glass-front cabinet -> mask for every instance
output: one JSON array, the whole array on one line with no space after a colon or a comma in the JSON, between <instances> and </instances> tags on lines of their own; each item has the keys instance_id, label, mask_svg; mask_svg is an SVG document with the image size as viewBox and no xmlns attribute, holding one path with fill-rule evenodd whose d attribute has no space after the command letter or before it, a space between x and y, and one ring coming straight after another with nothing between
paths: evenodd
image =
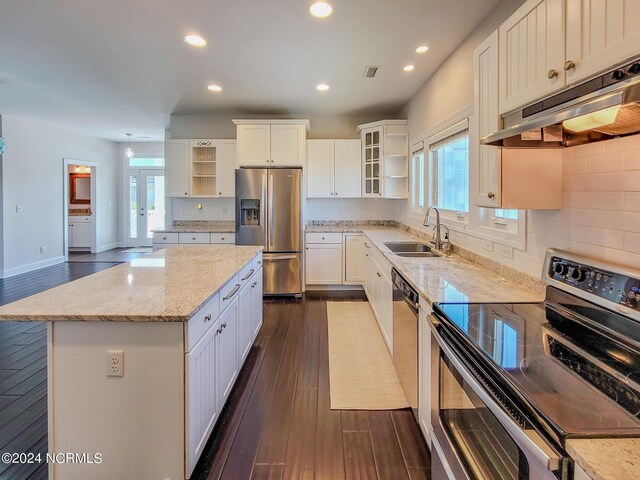
<instances>
[{"instance_id":1,"label":"glass-front cabinet","mask_svg":"<svg viewBox=\"0 0 640 480\"><path fill-rule=\"evenodd\" d=\"M214 141L210 140L191 140L191 161L192 181L191 190L192 196L199 197L211 197L216 196L216 145Z\"/></svg>"},{"instance_id":2,"label":"glass-front cabinet","mask_svg":"<svg viewBox=\"0 0 640 480\"><path fill-rule=\"evenodd\" d=\"M361 134L362 148L362 197L408 198L408 136L406 120L383 120L358 126L357 131Z\"/></svg>"},{"instance_id":3,"label":"glass-front cabinet","mask_svg":"<svg viewBox=\"0 0 640 480\"><path fill-rule=\"evenodd\" d=\"M382 147L383 127L376 127L367 129L362 131L363 143L363 165L364 169L363 182L363 197L369 197L382 196L381 179L381 159Z\"/></svg>"}]
</instances>

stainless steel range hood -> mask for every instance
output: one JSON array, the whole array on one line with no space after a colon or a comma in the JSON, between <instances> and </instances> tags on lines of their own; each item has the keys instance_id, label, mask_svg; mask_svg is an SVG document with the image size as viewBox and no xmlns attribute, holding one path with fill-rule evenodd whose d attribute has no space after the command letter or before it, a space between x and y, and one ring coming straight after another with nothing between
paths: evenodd
<instances>
[{"instance_id":1,"label":"stainless steel range hood","mask_svg":"<svg viewBox=\"0 0 640 480\"><path fill-rule=\"evenodd\" d=\"M504 129L481 138L481 144L499 146L507 148L560 148L595 142L632 134L640 133L640 62L638 60L598 76L560 93L537 102L510 114L503 116L502 121Z\"/></svg>"}]
</instances>

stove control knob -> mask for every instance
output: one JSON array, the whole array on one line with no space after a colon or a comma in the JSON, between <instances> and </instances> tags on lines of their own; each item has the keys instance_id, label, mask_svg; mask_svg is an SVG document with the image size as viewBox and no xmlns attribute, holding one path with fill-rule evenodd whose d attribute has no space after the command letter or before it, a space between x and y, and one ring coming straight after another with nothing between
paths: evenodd
<instances>
[{"instance_id":1,"label":"stove control knob","mask_svg":"<svg viewBox=\"0 0 640 480\"><path fill-rule=\"evenodd\" d=\"M637 74L640 73L640 62L638 62L633 64L632 64L628 71L633 74Z\"/></svg>"},{"instance_id":2,"label":"stove control knob","mask_svg":"<svg viewBox=\"0 0 640 480\"><path fill-rule=\"evenodd\" d=\"M553 270L555 274L560 275L564 275L567 271L567 266L562 263L558 262L553 266Z\"/></svg>"},{"instance_id":3,"label":"stove control knob","mask_svg":"<svg viewBox=\"0 0 640 480\"><path fill-rule=\"evenodd\" d=\"M586 276L585 272L581 269L579 268L575 268L571 274L571 278L577 282L581 282L585 280Z\"/></svg>"},{"instance_id":4,"label":"stove control knob","mask_svg":"<svg viewBox=\"0 0 640 480\"><path fill-rule=\"evenodd\" d=\"M611 78L615 80L621 80L625 77L626 73L625 71L621 69L617 69L611 73Z\"/></svg>"}]
</instances>

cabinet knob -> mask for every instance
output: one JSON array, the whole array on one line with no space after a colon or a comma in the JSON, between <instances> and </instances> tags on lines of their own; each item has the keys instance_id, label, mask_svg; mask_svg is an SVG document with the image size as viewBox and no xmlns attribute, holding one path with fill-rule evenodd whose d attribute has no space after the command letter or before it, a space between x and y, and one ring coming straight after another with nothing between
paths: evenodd
<instances>
[{"instance_id":1,"label":"cabinet knob","mask_svg":"<svg viewBox=\"0 0 640 480\"><path fill-rule=\"evenodd\" d=\"M193 238L191 239L195 241L196 239L196 237L191 237Z\"/></svg>"},{"instance_id":2,"label":"cabinet knob","mask_svg":"<svg viewBox=\"0 0 640 480\"><path fill-rule=\"evenodd\" d=\"M553 69L552 69L548 71L547 75L548 79L554 79L552 78L558 77L559 73L557 70Z\"/></svg>"},{"instance_id":3,"label":"cabinet knob","mask_svg":"<svg viewBox=\"0 0 640 480\"><path fill-rule=\"evenodd\" d=\"M564 70L567 71L574 69L575 69L576 65L575 61L569 60L565 62L564 66Z\"/></svg>"},{"instance_id":4,"label":"cabinet knob","mask_svg":"<svg viewBox=\"0 0 640 480\"><path fill-rule=\"evenodd\" d=\"M492 192L488 192L487 196L489 196L487 197L491 199L495 198L495 194Z\"/></svg>"},{"instance_id":5,"label":"cabinet knob","mask_svg":"<svg viewBox=\"0 0 640 480\"><path fill-rule=\"evenodd\" d=\"M167 239L166 235L164 238L163 236L163 240L167 240Z\"/></svg>"},{"instance_id":6,"label":"cabinet knob","mask_svg":"<svg viewBox=\"0 0 640 480\"><path fill-rule=\"evenodd\" d=\"M222 195L222 192L219 192L219 195Z\"/></svg>"},{"instance_id":7,"label":"cabinet knob","mask_svg":"<svg viewBox=\"0 0 640 480\"><path fill-rule=\"evenodd\" d=\"M225 237L220 237L222 238L220 239L224 241L225 239Z\"/></svg>"},{"instance_id":8,"label":"cabinet knob","mask_svg":"<svg viewBox=\"0 0 640 480\"><path fill-rule=\"evenodd\" d=\"M335 192L335 195L338 196L338 194L339 193Z\"/></svg>"}]
</instances>

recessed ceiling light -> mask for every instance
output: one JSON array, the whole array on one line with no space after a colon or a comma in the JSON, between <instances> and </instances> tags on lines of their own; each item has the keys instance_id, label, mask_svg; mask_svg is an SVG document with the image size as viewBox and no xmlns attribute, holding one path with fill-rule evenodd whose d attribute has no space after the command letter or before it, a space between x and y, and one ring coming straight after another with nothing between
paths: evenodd
<instances>
[{"instance_id":1,"label":"recessed ceiling light","mask_svg":"<svg viewBox=\"0 0 640 480\"><path fill-rule=\"evenodd\" d=\"M415 49L416 53L422 54L427 52L429 48L426 46L420 46Z\"/></svg>"},{"instance_id":2,"label":"recessed ceiling light","mask_svg":"<svg viewBox=\"0 0 640 480\"><path fill-rule=\"evenodd\" d=\"M214 92L220 92L222 91L222 87L216 84L209 84L207 87L208 90Z\"/></svg>"},{"instance_id":3,"label":"recessed ceiling light","mask_svg":"<svg viewBox=\"0 0 640 480\"><path fill-rule=\"evenodd\" d=\"M321 83L317 85L316 88L319 91L327 91L330 89L329 85L322 83Z\"/></svg>"},{"instance_id":4,"label":"recessed ceiling light","mask_svg":"<svg viewBox=\"0 0 640 480\"><path fill-rule=\"evenodd\" d=\"M332 6L325 2L316 2L311 5L309 9L310 13L315 17L320 18L325 18L332 14Z\"/></svg>"},{"instance_id":5,"label":"recessed ceiling light","mask_svg":"<svg viewBox=\"0 0 640 480\"><path fill-rule=\"evenodd\" d=\"M414 70L414 65L407 65L403 67L403 70L406 72L410 72Z\"/></svg>"},{"instance_id":6,"label":"recessed ceiling light","mask_svg":"<svg viewBox=\"0 0 640 480\"><path fill-rule=\"evenodd\" d=\"M204 47L207 43L205 39L202 37L198 35L191 34L184 37L184 41L190 45L196 47Z\"/></svg>"}]
</instances>

